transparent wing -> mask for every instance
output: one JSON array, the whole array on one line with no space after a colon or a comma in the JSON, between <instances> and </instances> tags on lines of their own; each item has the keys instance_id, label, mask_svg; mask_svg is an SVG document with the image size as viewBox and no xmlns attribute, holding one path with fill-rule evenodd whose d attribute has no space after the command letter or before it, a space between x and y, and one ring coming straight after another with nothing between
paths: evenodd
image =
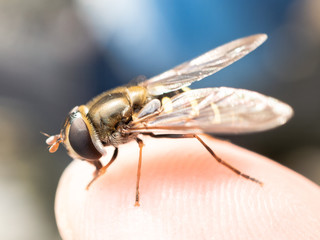
<instances>
[{"instance_id":1,"label":"transparent wing","mask_svg":"<svg viewBox=\"0 0 320 240\"><path fill-rule=\"evenodd\" d=\"M214 49L190 61L184 63L172 69L154 77L140 84L148 89L148 92L152 95L159 95L180 89L183 87L188 86L194 81L198 81L222 69L243 57L261 45L267 38L267 34L258 34L235 40Z\"/></svg>"},{"instance_id":2,"label":"transparent wing","mask_svg":"<svg viewBox=\"0 0 320 240\"><path fill-rule=\"evenodd\" d=\"M292 116L293 112L290 106L276 99L248 90L223 87L219 88L209 88L187 91L175 96L162 105L161 109L158 114L154 114L149 118L147 118L143 121L136 121L129 127L129 131L134 132L151 132L155 133L170 132L196 132L201 131L215 133L240 133L261 131L276 127L283 124Z\"/></svg>"}]
</instances>

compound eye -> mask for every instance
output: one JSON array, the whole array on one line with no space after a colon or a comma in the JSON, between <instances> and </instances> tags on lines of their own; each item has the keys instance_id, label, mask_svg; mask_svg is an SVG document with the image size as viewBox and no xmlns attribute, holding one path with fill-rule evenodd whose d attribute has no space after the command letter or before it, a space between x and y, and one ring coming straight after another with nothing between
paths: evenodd
<instances>
[{"instance_id":1,"label":"compound eye","mask_svg":"<svg viewBox=\"0 0 320 240\"><path fill-rule=\"evenodd\" d=\"M76 153L80 156L87 160L95 160L99 159L102 155L95 147L91 139L89 131L84 121L80 118L74 118L72 122L70 127L69 136L69 141L71 146Z\"/></svg>"}]
</instances>

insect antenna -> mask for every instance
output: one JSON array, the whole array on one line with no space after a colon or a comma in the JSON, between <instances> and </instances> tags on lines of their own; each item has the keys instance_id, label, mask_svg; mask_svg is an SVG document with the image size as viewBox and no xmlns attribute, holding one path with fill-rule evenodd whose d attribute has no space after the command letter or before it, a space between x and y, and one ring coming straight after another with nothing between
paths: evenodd
<instances>
[{"instance_id":1,"label":"insect antenna","mask_svg":"<svg viewBox=\"0 0 320 240\"><path fill-rule=\"evenodd\" d=\"M44 132L40 131L41 134L49 138L50 137L52 137L50 135Z\"/></svg>"},{"instance_id":2,"label":"insect antenna","mask_svg":"<svg viewBox=\"0 0 320 240\"><path fill-rule=\"evenodd\" d=\"M63 142L63 140L61 136L61 134L55 135L50 136L49 134L43 132L39 132L42 134L47 137L46 142L49 146L48 147L50 153L52 153L56 152L59 147L59 144Z\"/></svg>"}]
</instances>

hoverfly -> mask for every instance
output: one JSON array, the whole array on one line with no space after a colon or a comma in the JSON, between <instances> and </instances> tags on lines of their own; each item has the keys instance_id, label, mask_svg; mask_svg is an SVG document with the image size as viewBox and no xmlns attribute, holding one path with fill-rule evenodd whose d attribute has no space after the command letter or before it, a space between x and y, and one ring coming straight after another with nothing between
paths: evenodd
<instances>
[{"instance_id":1,"label":"hoverfly","mask_svg":"<svg viewBox=\"0 0 320 240\"><path fill-rule=\"evenodd\" d=\"M260 181L241 172L217 156L212 150L197 134L202 132L219 133L243 133L260 131L268 129L284 124L293 114L292 108L288 105L275 99L252 91L225 87L205 88L186 91L181 90L194 82L198 81L222 69L243 57L261 45L268 37L264 34L257 34L229 42L198 57L161 74L140 83L118 87L99 95L85 105L77 106L70 111L61 130L58 135L48 136L46 142L49 146L49 152L53 153L58 149L59 143L63 144L72 158L84 160L94 165L96 169L94 176L87 188L98 178L105 173L107 169L117 157L119 145L132 141L136 141L140 149L137 174L135 206L139 206L139 188L141 168L143 142L138 135L146 135L157 138L196 138L216 160L240 176L262 185ZM99 159L107 154L105 147L112 145L115 149L110 161L104 167Z\"/></svg>"}]
</instances>

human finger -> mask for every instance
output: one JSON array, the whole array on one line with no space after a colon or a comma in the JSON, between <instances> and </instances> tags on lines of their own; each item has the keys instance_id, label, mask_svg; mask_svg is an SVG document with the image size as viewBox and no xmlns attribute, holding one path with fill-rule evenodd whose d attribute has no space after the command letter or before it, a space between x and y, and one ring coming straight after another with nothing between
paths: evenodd
<instances>
[{"instance_id":1,"label":"human finger","mask_svg":"<svg viewBox=\"0 0 320 240\"><path fill-rule=\"evenodd\" d=\"M135 142L120 147L118 157L105 174L92 184L89 190L85 190L94 170L90 164L76 160L65 171L59 184L56 199L56 216L59 229L63 239L210 239L316 239L320 234L320 209L319 205L320 193L319 187L300 175L264 157L224 141L202 136L205 142L224 160L243 172L264 182L263 187L236 174L215 161L196 139L155 139L147 138L143 150L142 170L140 188L140 207L134 207L136 175L139 150Z\"/></svg>"}]
</instances>

